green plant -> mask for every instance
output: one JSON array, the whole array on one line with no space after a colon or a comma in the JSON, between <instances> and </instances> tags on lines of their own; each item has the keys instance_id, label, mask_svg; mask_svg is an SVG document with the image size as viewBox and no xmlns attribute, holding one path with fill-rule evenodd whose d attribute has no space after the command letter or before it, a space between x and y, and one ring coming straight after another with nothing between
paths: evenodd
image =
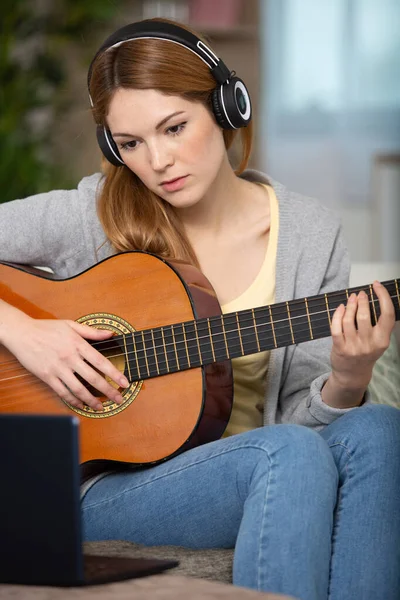
<instances>
[{"instance_id":1,"label":"green plant","mask_svg":"<svg viewBox=\"0 0 400 600\"><path fill-rule=\"evenodd\" d=\"M60 111L66 108L62 92L67 77L64 59L65 49L69 43L87 44L94 32L115 14L116 6L109 0L70 0L39 2L35 0L2 0L0 10L1 29L0 52L0 202L70 185L67 176L57 161L51 148L50 134ZM47 3L47 9L42 7Z\"/></svg>"}]
</instances>

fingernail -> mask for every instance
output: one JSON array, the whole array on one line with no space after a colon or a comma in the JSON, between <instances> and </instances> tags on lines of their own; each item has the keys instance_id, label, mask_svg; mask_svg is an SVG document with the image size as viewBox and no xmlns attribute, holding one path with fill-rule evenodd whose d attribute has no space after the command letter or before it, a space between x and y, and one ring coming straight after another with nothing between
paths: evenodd
<instances>
[{"instance_id":1,"label":"fingernail","mask_svg":"<svg viewBox=\"0 0 400 600\"><path fill-rule=\"evenodd\" d=\"M96 403L95 409L98 410L103 410L103 404L99 403L97 405Z\"/></svg>"},{"instance_id":2,"label":"fingernail","mask_svg":"<svg viewBox=\"0 0 400 600\"><path fill-rule=\"evenodd\" d=\"M124 400L122 396L122 395L119 394L119 393L115 395L114 398L117 403L122 403Z\"/></svg>"},{"instance_id":3,"label":"fingernail","mask_svg":"<svg viewBox=\"0 0 400 600\"><path fill-rule=\"evenodd\" d=\"M121 379L119 380L122 387L127 387L129 386L129 382L126 377L122 376L124 377L119 378Z\"/></svg>"}]
</instances>

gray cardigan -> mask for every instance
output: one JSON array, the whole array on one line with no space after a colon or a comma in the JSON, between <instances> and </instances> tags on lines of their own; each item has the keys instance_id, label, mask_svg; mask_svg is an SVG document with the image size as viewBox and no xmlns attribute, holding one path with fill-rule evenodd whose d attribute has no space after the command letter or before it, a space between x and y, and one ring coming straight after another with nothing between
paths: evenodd
<instances>
[{"instance_id":1,"label":"gray cardigan","mask_svg":"<svg viewBox=\"0 0 400 600\"><path fill-rule=\"evenodd\" d=\"M108 241L102 246L106 238L96 213L96 195L102 176L98 173L81 180L76 190L54 191L0 205L0 260L32 265L51 267L58 277L64 278L73 276L113 253ZM279 232L276 271L276 303L347 288L350 264L338 216L315 200L293 193L261 172L247 170L242 175L245 179L270 183L274 189L279 203ZM295 423L318 429L330 423L350 409L331 408L322 401L320 391L330 372L331 338L325 338L271 351L267 380L264 413L264 424ZM364 402L370 402L370 395L367 391Z\"/></svg>"}]
</instances>

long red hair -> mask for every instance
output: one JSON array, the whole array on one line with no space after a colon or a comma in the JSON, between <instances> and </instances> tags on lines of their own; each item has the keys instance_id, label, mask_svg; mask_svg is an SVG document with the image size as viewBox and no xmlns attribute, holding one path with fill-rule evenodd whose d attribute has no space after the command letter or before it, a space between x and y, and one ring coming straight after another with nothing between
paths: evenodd
<instances>
[{"instance_id":1,"label":"long red hair","mask_svg":"<svg viewBox=\"0 0 400 600\"><path fill-rule=\"evenodd\" d=\"M94 105L92 111L96 123L105 125L110 103L114 93L120 87L135 89L154 89L168 95L180 96L187 100L201 102L212 112L211 96L216 83L208 67L199 58L186 48L161 39L135 39L99 55L93 64L90 86L90 92ZM177 213L172 206L147 188L127 166L115 167L104 158L102 162L103 183L98 200L98 214L107 237L117 252L132 250L144 250L166 258L179 258L198 266L198 261ZM242 145L242 155L240 163L235 172L239 176L247 166L252 147L253 128L251 123L240 130ZM231 147L238 130L222 130L226 149ZM209 45L207 40L186 26L166 19L153 19L157 21L167 22L186 28Z\"/></svg>"}]
</instances>

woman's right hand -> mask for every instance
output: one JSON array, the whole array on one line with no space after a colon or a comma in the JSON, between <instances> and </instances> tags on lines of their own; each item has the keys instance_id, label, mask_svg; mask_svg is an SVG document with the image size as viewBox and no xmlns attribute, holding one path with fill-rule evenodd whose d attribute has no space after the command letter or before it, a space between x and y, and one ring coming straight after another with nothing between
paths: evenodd
<instances>
[{"instance_id":1,"label":"woman's right hand","mask_svg":"<svg viewBox=\"0 0 400 600\"><path fill-rule=\"evenodd\" d=\"M24 367L51 387L59 397L73 406L81 408L85 404L96 410L103 410L102 402L88 391L75 374L77 374L110 400L120 403L124 400L121 395L97 370L110 378L119 386L125 388L130 384L123 374L106 358L84 339L100 341L110 339L112 332L91 327L68 320L49 320L35 319L18 310L13 309L7 316L7 327L3 321L1 333L1 342L18 360Z\"/></svg>"}]
</instances>

